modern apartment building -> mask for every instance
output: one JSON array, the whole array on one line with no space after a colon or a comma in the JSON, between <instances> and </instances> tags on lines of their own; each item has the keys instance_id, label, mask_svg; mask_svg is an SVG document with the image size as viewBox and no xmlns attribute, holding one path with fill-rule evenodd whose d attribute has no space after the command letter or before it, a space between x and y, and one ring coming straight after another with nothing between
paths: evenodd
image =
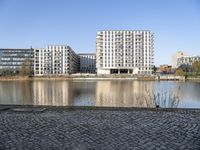
<instances>
[{"instance_id":1,"label":"modern apartment building","mask_svg":"<svg viewBox=\"0 0 200 150\"><path fill-rule=\"evenodd\" d=\"M75 73L79 71L80 62L79 61L79 57L69 46L63 45L50 45L43 49L34 49L34 75L38 76L43 75L63 75Z\"/></svg>"},{"instance_id":2,"label":"modern apartment building","mask_svg":"<svg viewBox=\"0 0 200 150\"><path fill-rule=\"evenodd\" d=\"M80 73L95 73L96 71L96 54L90 53L81 53L83 54L78 54L80 58Z\"/></svg>"},{"instance_id":3,"label":"modern apartment building","mask_svg":"<svg viewBox=\"0 0 200 150\"><path fill-rule=\"evenodd\" d=\"M178 62L178 58L180 58L186 56L186 53L182 51L180 51L176 52L174 55L173 53L172 60L172 66L173 68L177 68L178 67L178 63L176 62Z\"/></svg>"},{"instance_id":4,"label":"modern apartment building","mask_svg":"<svg viewBox=\"0 0 200 150\"><path fill-rule=\"evenodd\" d=\"M96 62L97 74L148 74L152 74L154 61L154 55L153 38L153 34L151 31L135 30L126 30L128 31L120 30L106 30L102 31L98 31L96 37Z\"/></svg>"},{"instance_id":5,"label":"modern apartment building","mask_svg":"<svg viewBox=\"0 0 200 150\"><path fill-rule=\"evenodd\" d=\"M182 65L187 65L191 66L194 61L200 61L200 56L184 56L182 57L181 57L177 59L177 63L178 67Z\"/></svg>"},{"instance_id":6,"label":"modern apartment building","mask_svg":"<svg viewBox=\"0 0 200 150\"><path fill-rule=\"evenodd\" d=\"M18 74L22 66L22 63L26 60L24 59L28 59L29 62L30 60L31 69L33 69L34 54L34 50L31 48L29 49L0 49L0 73L3 74L3 72L8 72L14 74Z\"/></svg>"}]
</instances>

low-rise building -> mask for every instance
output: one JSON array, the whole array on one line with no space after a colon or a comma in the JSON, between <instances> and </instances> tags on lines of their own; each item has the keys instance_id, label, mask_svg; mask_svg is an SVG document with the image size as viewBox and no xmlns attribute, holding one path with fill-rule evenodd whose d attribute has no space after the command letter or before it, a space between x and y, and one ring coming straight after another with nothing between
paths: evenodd
<instances>
[{"instance_id":1,"label":"low-rise building","mask_svg":"<svg viewBox=\"0 0 200 150\"><path fill-rule=\"evenodd\" d=\"M185 73L191 73L192 72L191 65L185 64L181 64L177 69L177 70L180 69Z\"/></svg>"},{"instance_id":2,"label":"low-rise building","mask_svg":"<svg viewBox=\"0 0 200 150\"><path fill-rule=\"evenodd\" d=\"M33 71L34 54L34 50L32 48L28 49L2 49L1 47L0 52L0 74L6 74L4 75L11 74L19 74L20 70L22 66L22 63L27 59L29 62L30 63L26 65L30 65L31 71L32 73Z\"/></svg>"},{"instance_id":3,"label":"low-rise building","mask_svg":"<svg viewBox=\"0 0 200 150\"><path fill-rule=\"evenodd\" d=\"M80 73L96 73L96 54L90 53L80 53L82 54L78 54L80 58Z\"/></svg>"},{"instance_id":4,"label":"low-rise building","mask_svg":"<svg viewBox=\"0 0 200 150\"><path fill-rule=\"evenodd\" d=\"M79 72L79 68L80 64L79 56L68 46L64 45L50 45L46 47L48 48L42 49L34 49L34 71L34 75L38 76L43 75L64 75L71 74Z\"/></svg>"},{"instance_id":5,"label":"low-rise building","mask_svg":"<svg viewBox=\"0 0 200 150\"><path fill-rule=\"evenodd\" d=\"M177 63L178 67L182 65L187 65L191 66L194 61L200 61L200 56L184 56L182 57L181 57L177 59Z\"/></svg>"},{"instance_id":6,"label":"low-rise building","mask_svg":"<svg viewBox=\"0 0 200 150\"><path fill-rule=\"evenodd\" d=\"M187 56L185 52L181 51L176 52L174 55L173 53L172 60L172 67L174 68L178 68L179 67L178 64L178 59L183 57Z\"/></svg>"},{"instance_id":7,"label":"low-rise building","mask_svg":"<svg viewBox=\"0 0 200 150\"><path fill-rule=\"evenodd\" d=\"M164 74L168 74L173 73L173 71L172 66L165 64L164 65L160 65L160 72Z\"/></svg>"},{"instance_id":8,"label":"low-rise building","mask_svg":"<svg viewBox=\"0 0 200 150\"><path fill-rule=\"evenodd\" d=\"M182 69L184 73L191 73L192 72L192 68L191 67L194 61L200 61L200 56L185 56L177 59L178 69Z\"/></svg>"}]
</instances>

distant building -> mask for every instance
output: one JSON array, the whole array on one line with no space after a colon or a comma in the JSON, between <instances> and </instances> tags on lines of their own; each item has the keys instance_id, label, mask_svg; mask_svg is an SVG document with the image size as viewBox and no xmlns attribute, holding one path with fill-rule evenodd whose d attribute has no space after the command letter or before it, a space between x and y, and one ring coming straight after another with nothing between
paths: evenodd
<instances>
[{"instance_id":1,"label":"distant building","mask_svg":"<svg viewBox=\"0 0 200 150\"><path fill-rule=\"evenodd\" d=\"M183 56L185 57L178 58L177 63L179 69L182 69L184 73L191 73L192 72L191 67L192 63L195 61L200 61L200 56Z\"/></svg>"},{"instance_id":2,"label":"distant building","mask_svg":"<svg viewBox=\"0 0 200 150\"><path fill-rule=\"evenodd\" d=\"M172 66L173 68L177 68L178 66L178 58L180 58L186 56L186 53L182 51L179 51L175 53L172 57Z\"/></svg>"},{"instance_id":3,"label":"distant building","mask_svg":"<svg viewBox=\"0 0 200 150\"><path fill-rule=\"evenodd\" d=\"M45 49L34 49L34 75L38 76L39 75L63 75L75 73L79 72L79 67L80 63L79 61L79 57L69 46L63 45L50 45Z\"/></svg>"},{"instance_id":4,"label":"distant building","mask_svg":"<svg viewBox=\"0 0 200 150\"><path fill-rule=\"evenodd\" d=\"M97 74L144 74L148 75L152 74L153 70L154 58L153 35L154 34L150 31L130 30L126 31L122 30L107 30L103 31L98 31L96 37L96 60Z\"/></svg>"},{"instance_id":5,"label":"distant building","mask_svg":"<svg viewBox=\"0 0 200 150\"><path fill-rule=\"evenodd\" d=\"M31 47L30 49L0 49L0 74L19 74L19 72L22 66L22 63L27 59L29 60L31 65L31 69L33 70L34 53L34 51Z\"/></svg>"},{"instance_id":6,"label":"distant building","mask_svg":"<svg viewBox=\"0 0 200 150\"><path fill-rule=\"evenodd\" d=\"M160 67L156 67L154 64L153 70L153 74L160 74Z\"/></svg>"},{"instance_id":7,"label":"distant building","mask_svg":"<svg viewBox=\"0 0 200 150\"><path fill-rule=\"evenodd\" d=\"M161 73L166 74L174 73L173 72L172 66L164 64L165 65L160 65L160 69L159 69Z\"/></svg>"},{"instance_id":8,"label":"distant building","mask_svg":"<svg viewBox=\"0 0 200 150\"><path fill-rule=\"evenodd\" d=\"M177 63L178 67L182 65L187 65L191 66L194 61L200 61L200 56L185 56L177 59Z\"/></svg>"},{"instance_id":9,"label":"distant building","mask_svg":"<svg viewBox=\"0 0 200 150\"><path fill-rule=\"evenodd\" d=\"M191 73L192 72L191 67L191 65L186 64L182 64L176 69L180 69L183 70L184 73Z\"/></svg>"},{"instance_id":10,"label":"distant building","mask_svg":"<svg viewBox=\"0 0 200 150\"><path fill-rule=\"evenodd\" d=\"M78 54L80 58L80 73L96 73L96 54L82 53L83 54Z\"/></svg>"}]
</instances>

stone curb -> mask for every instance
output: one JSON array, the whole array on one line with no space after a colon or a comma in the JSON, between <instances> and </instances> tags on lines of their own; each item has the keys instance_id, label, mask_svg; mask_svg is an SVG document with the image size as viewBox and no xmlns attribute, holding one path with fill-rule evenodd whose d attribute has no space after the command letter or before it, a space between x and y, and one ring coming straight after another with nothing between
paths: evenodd
<instances>
[{"instance_id":1,"label":"stone curb","mask_svg":"<svg viewBox=\"0 0 200 150\"><path fill-rule=\"evenodd\" d=\"M86 106L58 106L40 105L35 105L37 106L31 105L5 105L1 104L0 107L0 111L12 110L16 110L16 111L21 109L23 112L23 109L30 109L30 111L34 111L41 110L45 111L46 110L64 110L68 111L73 110L94 110L111 111L149 111L166 112L189 112L200 112L200 109L188 108L155 108L131 107L104 107Z\"/></svg>"}]
</instances>

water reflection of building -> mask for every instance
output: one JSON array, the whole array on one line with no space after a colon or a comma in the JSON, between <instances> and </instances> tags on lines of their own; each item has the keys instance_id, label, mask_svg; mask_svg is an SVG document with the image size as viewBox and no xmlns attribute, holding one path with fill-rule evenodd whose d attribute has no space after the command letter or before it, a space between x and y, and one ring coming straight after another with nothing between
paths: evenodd
<instances>
[{"instance_id":1,"label":"water reflection of building","mask_svg":"<svg viewBox=\"0 0 200 150\"><path fill-rule=\"evenodd\" d=\"M131 81L98 81L96 85L96 106L102 106L121 107L145 107L150 104L148 97L152 95L153 82L149 82Z\"/></svg>"},{"instance_id":2,"label":"water reflection of building","mask_svg":"<svg viewBox=\"0 0 200 150\"><path fill-rule=\"evenodd\" d=\"M71 105L71 91L72 85L70 81L34 81L33 84L34 101L34 105L54 105L56 106L61 105L59 106Z\"/></svg>"},{"instance_id":3,"label":"water reflection of building","mask_svg":"<svg viewBox=\"0 0 200 150\"><path fill-rule=\"evenodd\" d=\"M8 82L0 82L0 103L3 104L7 104L28 105L32 105L33 103L32 96L33 98L32 91L32 82L30 81L10 81Z\"/></svg>"},{"instance_id":4,"label":"water reflection of building","mask_svg":"<svg viewBox=\"0 0 200 150\"><path fill-rule=\"evenodd\" d=\"M95 104L95 94L96 82L94 81L88 82L90 81L85 82L85 81L82 82L80 81L76 82L73 82L73 100L72 105L75 106L94 106Z\"/></svg>"}]
</instances>

